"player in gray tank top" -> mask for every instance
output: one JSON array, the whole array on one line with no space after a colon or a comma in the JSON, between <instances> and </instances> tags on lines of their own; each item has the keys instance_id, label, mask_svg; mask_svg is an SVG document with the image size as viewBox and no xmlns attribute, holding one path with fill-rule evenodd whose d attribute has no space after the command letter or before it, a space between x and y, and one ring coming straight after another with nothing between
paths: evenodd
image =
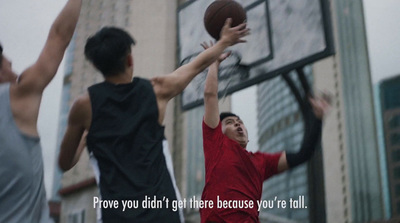
<instances>
[{"instance_id":1,"label":"player in gray tank top","mask_svg":"<svg viewBox=\"0 0 400 223\"><path fill-rule=\"evenodd\" d=\"M45 88L54 77L61 62L66 49L73 35L80 12L82 0L68 0L66 4L52 25L44 47L36 62L18 75L12 70L12 65L9 59L3 55L3 47L0 43L0 223L44 223L51 222L44 184L44 174L42 152L37 126L38 117L42 95ZM1 30L6 33L9 30Z\"/></svg>"},{"instance_id":2,"label":"player in gray tank top","mask_svg":"<svg viewBox=\"0 0 400 223\"><path fill-rule=\"evenodd\" d=\"M43 165L40 141L39 137L33 137L25 135L19 130L15 123L10 109L9 92L10 83L0 84L0 118L0 144L1 142L0 154L0 222L50 222L49 213L47 204L43 178Z\"/></svg>"}]
</instances>

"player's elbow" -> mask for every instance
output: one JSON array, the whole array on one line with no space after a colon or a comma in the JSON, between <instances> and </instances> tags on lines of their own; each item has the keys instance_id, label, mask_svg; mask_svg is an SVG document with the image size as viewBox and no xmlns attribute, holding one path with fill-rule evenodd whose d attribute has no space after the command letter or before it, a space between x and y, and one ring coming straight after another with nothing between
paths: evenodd
<instances>
[{"instance_id":1,"label":"player's elbow","mask_svg":"<svg viewBox=\"0 0 400 223\"><path fill-rule=\"evenodd\" d=\"M64 154L60 154L59 158L58 159L58 165L60 169L64 172L68 171L69 170L73 167L73 164L71 160L66 158L66 157L62 155Z\"/></svg>"},{"instance_id":2,"label":"player's elbow","mask_svg":"<svg viewBox=\"0 0 400 223\"><path fill-rule=\"evenodd\" d=\"M66 162L61 159L60 158L58 164L60 169L64 172L65 172L71 169L72 167L72 166L67 164Z\"/></svg>"},{"instance_id":3,"label":"player's elbow","mask_svg":"<svg viewBox=\"0 0 400 223\"><path fill-rule=\"evenodd\" d=\"M68 171L69 170L73 167L72 162L70 162L65 159L63 159L60 155L58 162L59 168L64 172Z\"/></svg>"}]
</instances>

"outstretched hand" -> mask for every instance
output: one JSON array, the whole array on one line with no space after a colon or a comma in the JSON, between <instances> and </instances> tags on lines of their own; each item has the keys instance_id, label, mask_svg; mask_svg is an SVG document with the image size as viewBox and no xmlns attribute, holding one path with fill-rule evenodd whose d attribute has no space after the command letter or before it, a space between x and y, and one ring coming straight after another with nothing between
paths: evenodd
<instances>
[{"instance_id":1,"label":"outstretched hand","mask_svg":"<svg viewBox=\"0 0 400 223\"><path fill-rule=\"evenodd\" d=\"M220 63L225 60L225 59L231 55L231 51L227 51L229 52L225 52L220 55L216 62ZM200 44L205 50L213 46L214 45L213 41L210 40L209 44L206 42L204 42Z\"/></svg>"},{"instance_id":2,"label":"outstretched hand","mask_svg":"<svg viewBox=\"0 0 400 223\"><path fill-rule=\"evenodd\" d=\"M232 22L232 18L228 18L225 22L220 34L220 41L225 41L229 46L234 45L238 43L242 43L247 41L246 40L242 38L250 34L250 29L246 27L247 23L243 23L237 26L233 27L231 27Z\"/></svg>"},{"instance_id":3,"label":"outstretched hand","mask_svg":"<svg viewBox=\"0 0 400 223\"><path fill-rule=\"evenodd\" d=\"M329 112L331 105L331 95L327 94L328 93L324 93L319 97L309 97L309 100L312 108L315 115L318 119L322 120L325 115Z\"/></svg>"}]
</instances>

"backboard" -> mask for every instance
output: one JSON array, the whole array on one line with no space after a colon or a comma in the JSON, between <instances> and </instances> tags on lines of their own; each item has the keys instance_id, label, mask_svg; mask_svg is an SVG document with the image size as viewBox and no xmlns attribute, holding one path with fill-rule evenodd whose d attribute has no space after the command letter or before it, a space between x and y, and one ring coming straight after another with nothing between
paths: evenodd
<instances>
[{"instance_id":1,"label":"backboard","mask_svg":"<svg viewBox=\"0 0 400 223\"><path fill-rule=\"evenodd\" d=\"M251 35L246 38L247 42L236 45L228 49L234 54L221 64L219 79L219 95L223 96L269 79L281 74L306 65L333 54L334 50L329 11L329 0L236 0L247 10L247 25L251 30ZM191 0L179 7L178 12L178 33L179 57L182 64L188 63L198 54L204 50L200 47L201 42L212 40L204 28L203 17L206 9L214 0ZM203 94L206 71L197 76L182 93L182 109L189 109L203 103Z\"/></svg>"}]
</instances>

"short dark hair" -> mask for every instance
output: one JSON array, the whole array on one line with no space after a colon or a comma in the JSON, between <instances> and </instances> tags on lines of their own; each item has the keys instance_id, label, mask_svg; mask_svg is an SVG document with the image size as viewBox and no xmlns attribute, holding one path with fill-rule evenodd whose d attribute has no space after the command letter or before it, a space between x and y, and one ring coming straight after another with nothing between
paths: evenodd
<instances>
[{"instance_id":1,"label":"short dark hair","mask_svg":"<svg viewBox=\"0 0 400 223\"><path fill-rule=\"evenodd\" d=\"M1 44L0 45L0 66L2 63L3 55L2 57L3 48Z\"/></svg>"},{"instance_id":2,"label":"short dark hair","mask_svg":"<svg viewBox=\"0 0 400 223\"><path fill-rule=\"evenodd\" d=\"M85 47L85 55L88 60L105 76L111 76L125 71L125 58L131 51L131 46L135 44L135 40L131 37L129 33L119 28L115 27L105 27L100 30L94 35L88 38Z\"/></svg>"},{"instance_id":3,"label":"short dark hair","mask_svg":"<svg viewBox=\"0 0 400 223\"><path fill-rule=\"evenodd\" d=\"M229 117L233 116L239 118L239 119L241 118L237 115L233 113L229 112L221 112L220 115L220 120L222 123L223 119L224 119L228 117Z\"/></svg>"}]
</instances>

